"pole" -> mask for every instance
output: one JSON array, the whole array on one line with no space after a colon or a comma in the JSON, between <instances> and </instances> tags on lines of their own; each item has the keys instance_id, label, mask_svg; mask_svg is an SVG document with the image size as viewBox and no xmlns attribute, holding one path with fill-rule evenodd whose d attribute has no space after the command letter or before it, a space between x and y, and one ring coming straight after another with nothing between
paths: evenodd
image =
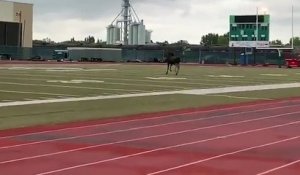
<instances>
[{"instance_id":1,"label":"pole","mask_svg":"<svg viewBox=\"0 0 300 175\"><path fill-rule=\"evenodd\" d=\"M258 6L256 10L257 11L256 16L256 43L257 41L256 46L258 42L258 38L259 40L258 36L259 37L258 33L259 35L258 31L259 29L258 25L259 21L259 17Z\"/></svg>"},{"instance_id":2,"label":"pole","mask_svg":"<svg viewBox=\"0 0 300 175\"><path fill-rule=\"evenodd\" d=\"M294 8L292 4L292 42L291 40L292 49L294 49Z\"/></svg>"},{"instance_id":3,"label":"pole","mask_svg":"<svg viewBox=\"0 0 300 175\"><path fill-rule=\"evenodd\" d=\"M130 4L129 0L124 0L124 15L123 13L124 21L124 37L123 35L124 39L124 45L128 45L128 32L129 18L129 14L130 14L129 10L130 8Z\"/></svg>"},{"instance_id":4,"label":"pole","mask_svg":"<svg viewBox=\"0 0 300 175\"><path fill-rule=\"evenodd\" d=\"M16 13L16 16L20 17L19 18L19 33L18 42L20 47L22 47L22 32L23 34L22 29L22 11L20 11Z\"/></svg>"}]
</instances>

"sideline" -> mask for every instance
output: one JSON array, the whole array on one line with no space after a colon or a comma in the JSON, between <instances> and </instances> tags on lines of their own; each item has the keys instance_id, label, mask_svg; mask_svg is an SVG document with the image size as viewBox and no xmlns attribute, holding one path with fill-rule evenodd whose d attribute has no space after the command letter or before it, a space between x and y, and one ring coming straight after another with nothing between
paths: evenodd
<instances>
[{"instance_id":1,"label":"sideline","mask_svg":"<svg viewBox=\"0 0 300 175\"><path fill-rule=\"evenodd\" d=\"M146 93L132 94L117 95L101 96L90 97L72 98L59 99L45 100L23 101L0 103L0 108L3 107L19 106L30 105L41 104L58 103L69 102L90 101L95 100L116 99L124 98L141 97L151 96L168 95L182 94L187 95L203 95L220 94L224 93L243 92L255 91L264 90L285 89L292 88L300 88L300 83L291 83L287 84L277 84L267 85L245 86L230 87L220 88L203 89L185 90L179 91L157 92Z\"/></svg>"}]
</instances>

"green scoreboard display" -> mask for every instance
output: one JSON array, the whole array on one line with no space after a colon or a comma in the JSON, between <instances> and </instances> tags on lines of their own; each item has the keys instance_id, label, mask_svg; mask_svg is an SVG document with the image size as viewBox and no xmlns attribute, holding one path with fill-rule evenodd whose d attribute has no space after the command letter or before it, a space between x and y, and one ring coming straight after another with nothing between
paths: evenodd
<instances>
[{"instance_id":1,"label":"green scoreboard display","mask_svg":"<svg viewBox=\"0 0 300 175\"><path fill-rule=\"evenodd\" d=\"M250 48L265 47L269 47L269 40L270 34L269 36L270 24L270 15L251 15L235 16L231 15L230 18L230 31L229 40L230 38L229 46L232 47L245 47Z\"/></svg>"}]
</instances>

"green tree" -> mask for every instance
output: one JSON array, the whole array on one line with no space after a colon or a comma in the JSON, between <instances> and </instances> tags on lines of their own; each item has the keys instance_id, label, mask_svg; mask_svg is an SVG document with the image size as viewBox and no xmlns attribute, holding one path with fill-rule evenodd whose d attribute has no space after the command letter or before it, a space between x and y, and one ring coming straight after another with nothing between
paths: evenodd
<instances>
[{"instance_id":1,"label":"green tree","mask_svg":"<svg viewBox=\"0 0 300 175\"><path fill-rule=\"evenodd\" d=\"M229 44L229 33L226 33L226 34L219 36L218 41L218 45L224 46L228 46Z\"/></svg>"},{"instance_id":2,"label":"green tree","mask_svg":"<svg viewBox=\"0 0 300 175\"><path fill-rule=\"evenodd\" d=\"M300 37L294 37L294 46L300 46ZM290 39L290 45L292 43L292 39Z\"/></svg>"},{"instance_id":3,"label":"green tree","mask_svg":"<svg viewBox=\"0 0 300 175\"><path fill-rule=\"evenodd\" d=\"M85 41L85 43L91 44L95 43L95 38L93 36L89 36L87 37L86 37L84 41Z\"/></svg>"},{"instance_id":4,"label":"green tree","mask_svg":"<svg viewBox=\"0 0 300 175\"><path fill-rule=\"evenodd\" d=\"M218 40L219 36L218 34L209 33L209 34L202 36L201 41L201 45L209 46L216 45L218 44Z\"/></svg>"},{"instance_id":5,"label":"green tree","mask_svg":"<svg viewBox=\"0 0 300 175\"><path fill-rule=\"evenodd\" d=\"M282 41L278 39L271 41L271 45L281 45L279 46L283 45Z\"/></svg>"}]
</instances>

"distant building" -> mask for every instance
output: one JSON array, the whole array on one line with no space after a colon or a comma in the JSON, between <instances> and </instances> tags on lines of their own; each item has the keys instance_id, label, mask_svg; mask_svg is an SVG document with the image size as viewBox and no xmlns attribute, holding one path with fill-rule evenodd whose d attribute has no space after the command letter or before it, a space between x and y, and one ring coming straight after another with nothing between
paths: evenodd
<instances>
[{"instance_id":1,"label":"distant building","mask_svg":"<svg viewBox=\"0 0 300 175\"><path fill-rule=\"evenodd\" d=\"M0 46L11 46L28 47L32 48L33 20L33 4L21 3L5 1L0 1Z\"/></svg>"}]
</instances>

